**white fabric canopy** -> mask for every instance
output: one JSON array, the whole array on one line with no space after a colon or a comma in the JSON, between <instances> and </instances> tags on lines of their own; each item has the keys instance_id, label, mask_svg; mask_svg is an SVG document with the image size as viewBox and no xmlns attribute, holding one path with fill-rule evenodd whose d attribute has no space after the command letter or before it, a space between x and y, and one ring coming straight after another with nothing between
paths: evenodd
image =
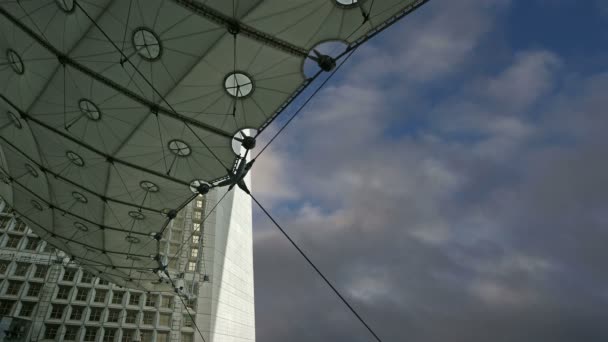
<instances>
[{"instance_id":1,"label":"white fabric canopy","mask_svg":"<svg viewBox=\"0 0 608 342\"><path fill-rule=\"evenodd\" d=\"M7 200L36 233L117 284L149 290L158 290L157 276L149 271L157 266L151 256L159 255L158 244L150 238L167 223L167 211L180 208L193 197L190 185L195 180L216 184L227 177L227 169L233 169L239 158L232 150L233 138L240 130L250 128L261 132L312 80L304 75L303 65L313 48L326 41L343 41L350 50L424 3L427 0L368 0L364 1L326 0L78 0L0 0L0 87L0 142L3 179L11 185L12 194Z\"/></svg>"}]
</instances>

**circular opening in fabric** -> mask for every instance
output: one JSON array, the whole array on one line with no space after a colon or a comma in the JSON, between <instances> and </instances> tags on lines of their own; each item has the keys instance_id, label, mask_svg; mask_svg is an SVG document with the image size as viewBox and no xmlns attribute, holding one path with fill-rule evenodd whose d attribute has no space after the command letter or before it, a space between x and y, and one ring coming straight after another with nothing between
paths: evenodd
<instances>
[{"instance_id":1,"label":"circular opening in fabric","mask_svg":"<svg viewBox=\"0 0 608 342\"><path fill-rule=\"evenodd\" d=\"M225 80L224 84L226 92L231 96L239 98L247 96L252 93L254 88L253 81L249 76L241 72L235 72L228 75Z\"/></svg>"},{"instance_id":2,"label":"circular opening in fabric","mask_svg":"<svg viewBox=\"0 0 608 342\"><path fill-rule=\"evenodd\" d=\"M63 11L67 13L72 12L74 9L74 1L72 0L56 0L57 4L60 8Z\"/></svg>"},{"instance_id":3,"label":"circular opening in fabric","mask_svg":"<svg viewBox=\"0 0 608 342\"><path fill-rule=\"evenodd\" d=\"M181 157L189 156L191 153L191 149L189 145L184 142L185 141L174 139L176 140L173 140L169 141L168 146L169 150L174 154Z\"/></svg>"},{"instance_id":4,"label":"circular opening in fabric","mask_svg":"<svg viewBox=\"0 0 608 342\"><path fill-rule=\"evenodd\" d=\"M162 48L159 37L151 30L147 28L139 28L134 31L133 35L132 40L133 45L138 54L143 58L151 61L156 59L160 57L162 50Z\"/></svg>"},{"instance_id":5,"label":"circular opening in fabric","mask_svg":"<svg viewBox=\"0 0 608 342\"><path fill-rule=\"evenodd\" d=\"M24 72L24 65L20 56L14 50L10 49L8 49L6 53L6 57L9 64L13 71L21 76Z\"/></svg>"},{"instance_id":6,"label":"circular opening in fabric","mask_svg":"<svg viewBox=\"0 0 608 342\"><path fill-rule=\"evenodd\" d=\"M73 193L72 191L72 197L77 201L81 203L87 203L88 201L87 197L81 193L79 192L74 191Z\"/></svg>"},{"instance_id":7,"label":"circular opening in fabric","mask_svg":"<svg viewBox=\"0 0 608 342\"><path fill-rule=\"evenodd\" d=\"M75 228L81 231L86 232L89 230L87 226L79 222L74 222L74 224L73 224Z\"/></svg>"},{"instance_id":8,"label":"circular opening in fabric","mask_svg":"<svg viewBox=\"0 0 608 342\"><path fill-rule=\"evenodd\" d=\"M42 205L38 202L35 200L31 200L31 205L36 209L40 211L44 210L43 209Z\"/></svg>"},{"instance_id":9,"label":"circular opening in fabric","mask_svg":"<svg viewBox=\"0 0 608 342\"><path fill-rule=\"evenodd\" d=\"M143 220L145 217L145 215L140 212L136 211L130 211L128 214L130 217L136 220Z\"/></svg>"},{"instance_id":10,"label":"circular opening in fabric","mask_svg":"<svg viewBox=\"0 0 608 342\"><path fill-rule=\"evenodd\" d=\"M140 182L140 187L146 191L147 192L157 192L159 191L159 187L154 183L149 181L144 181Z\"/></svg>"},{"instance_id":11,"label":"circular opening in fabric","mask_svg":"<svg viewBox=\"0 0 608 342\"><path fill-rule=\"evenodd\" d=\"M66 154L66 156L71 163L80 167L84 166L84 161L79 155L72 151L67 151Z\"/></svg>"},{"instance_id":12,"label":"circular opening in fabric","mask_svg":"<svg viewBox=\"0 0 608 342\"><path fill-rule=\"evenodd\" d=\"M28 173L35 178L37 178L39 175L37 171L33 166L29 164L25 164L25 167Z\"/></svg>"},{"instance_id":13,"label":"circular opening in fabric","mask_svg":"<svg viewBox=\"0 0 608 342\"><path fill-rule=\"evenodd\" d=\"M256 129L250 128L246 128L240 130L236 133L234 135L231 142L231 146L233 151L236 155L242 155L244 154L246 150L242 146L243 139L247 137L256 137L258 132Z\"/></svg>"},{"instance_id":14,"label":"circular opening in fabric","mask_svg":"<svg viewBox=\"0 0 608 342\"><path fill-rule=\"evenodd\" d=\"M79 107L82 114L88 117L91 121L96 121L100 120L101 116L101 112L98 107L94 103L87 99L81 99L79 102Z\"/></svg>"},{"instance_id":15,"label":"circular opening in fabric","mask_svg":"<svg viewBox=\"0 0 608 342\"><path fill-rule=\"evenodd\" d=\"M139 243L140 241L137 237L131 236L127 236L126 235L125 240L130 243L135 244Z\"/></svg>"},{"instance_id":16,"label":"circular opening in fabric","mask_svg":"<svg viewBox=\"0 0 608 342\"><path fill-rule=\"evenodd\" d=\"M198 187L203 184L205 184L209 185L210 184L202 180L193 180L190 184L190 189L192 193L196 194L200 193L198 191Z\"/></svg>"},{"instance_id":17,"label":"circular opening in fabric","mask_svg":"<svg viewBox=\"0 0 608 342\"><path fill-rule=\"evenodd\" d=\"M336 2L339 6L348 7L354 6L358 4L358 0L335 0Z\"/></svg>"},{"instance_id":18,"label":"circular opening in fabric","mask_svg":"<svg viewBox=\"0 0 608 342\"><path fill-rule=\"evenodd\" d=\"M22 127L20 120L15 113L11 111L7 111L7 114L13 125L19 129L23 128Z\"/></svg>"}]
</instances>

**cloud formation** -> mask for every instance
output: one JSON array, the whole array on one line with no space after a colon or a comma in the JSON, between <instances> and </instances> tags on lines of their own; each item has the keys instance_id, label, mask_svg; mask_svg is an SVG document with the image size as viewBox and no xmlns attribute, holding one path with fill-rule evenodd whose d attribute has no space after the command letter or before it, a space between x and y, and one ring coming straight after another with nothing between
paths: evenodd
<instances>
[{"instance_id":1,"label":"cloud formation","mask_svg":"<svg viewBox=\"0 0 608 342\"><path fill-rule=\"evenodd\" d=\"M608 301L608 276L603 269L608 231L608 161L605 157L608 98L608 74L572 75L560 53L539 47L508 51L497 57L493 48L505 49L500 33L508 29L509 0L468 0L456 2L434 1L357 53L334 82L327 87L258 163L253 175L255 190L289 232L386 341L603 341L608 339L608 330L603 322ZM259 341L372 341L371 337L333 295L267 220L258 214L254 230L257 331ZM486 61L491 58L502 61L497 68Z\"/></svg>"}]
</instances>

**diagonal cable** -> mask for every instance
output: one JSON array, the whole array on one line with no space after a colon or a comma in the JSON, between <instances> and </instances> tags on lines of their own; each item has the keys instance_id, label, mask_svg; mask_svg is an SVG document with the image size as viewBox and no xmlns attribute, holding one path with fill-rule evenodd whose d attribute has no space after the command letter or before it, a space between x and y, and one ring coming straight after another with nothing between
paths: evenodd
<instances>
[{"instance_id":1,"label":"diagonal cable","mask_svg":"<svg viewBox=\"0 0 608 342\"><path fill-rule=\"evenodd\" d=\"M299 253L315 271L331 289L347 307L355 316L365 327L373 336L378 342L383 342L379 337L364 319L360 315L354 308L340 292L319 269L307 255L289 235L273 217L262 205L255 197L253 194L249 193L249 194L252 199L280 231L296 249Z\"/></svg>"}]
</instances>

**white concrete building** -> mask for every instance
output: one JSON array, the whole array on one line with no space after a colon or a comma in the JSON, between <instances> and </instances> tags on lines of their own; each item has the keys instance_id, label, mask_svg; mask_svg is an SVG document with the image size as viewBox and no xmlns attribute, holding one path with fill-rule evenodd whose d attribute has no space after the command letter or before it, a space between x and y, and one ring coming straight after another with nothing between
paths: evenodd
<instances>
[{"instance_id":1,"label":"white concrete building","mask_svg":"<svg viewBox=\"0 0 608 342\"><path fill-rule=\"evenodd\" d=\"M37 237L19 218L14 215L4 201L0 201L0 313L5 331L13 320L13 326L25 323L26 327L14 341L185 341L203 341L197 330L197 325L206 341L255 341L251 216L251 200L238 190L229 193L201 225L207 213L225 193L214 190L205 197L199 196L181 212L168 229L163 243L169 254L179 253L176 267L184 270L184 284L194 296L189 300L184 300L186 308L178 296L172 293L150 293L124 288L104 281L72 262L68 262L68 256ZM0 332L0 339L11 340ZM196 327L191 320L188 310L195 319Z\"/></svg>"}]
</instances>

